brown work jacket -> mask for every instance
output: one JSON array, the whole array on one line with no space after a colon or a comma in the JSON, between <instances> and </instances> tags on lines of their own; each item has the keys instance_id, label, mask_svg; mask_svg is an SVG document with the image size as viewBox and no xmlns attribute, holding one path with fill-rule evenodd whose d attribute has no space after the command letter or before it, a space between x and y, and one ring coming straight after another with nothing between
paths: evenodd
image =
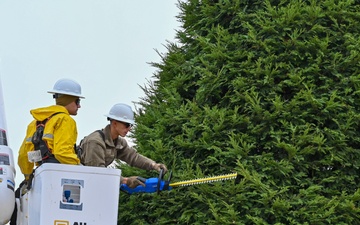
<instances>
[{"instance_id":1,"label":"brown work jacket","mask_svg":"<svg viewBox=\"0 0 360 225\"><path fill-rule=\"evenodd\" d=\"M99 132L95 131L84 138L81 143L81 154L80 159L82 164L86 166L102 167L106 167L110 165L116 158L126 163L131 166L146 170L152 170L153 165L154 161L138 153L134 148L130 146L125 139L119 136L115 141L111 139L110 130L110 125L107 125L102 131L105 136L105 142Z\"/></svg>"}]
</instances>

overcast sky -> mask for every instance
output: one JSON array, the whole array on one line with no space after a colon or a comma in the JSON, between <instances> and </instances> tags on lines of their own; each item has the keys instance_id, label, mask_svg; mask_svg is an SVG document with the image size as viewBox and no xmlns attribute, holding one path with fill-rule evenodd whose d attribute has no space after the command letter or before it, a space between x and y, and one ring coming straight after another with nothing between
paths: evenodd
<instances>
[{"instance_id":1,"label":"overcast sky","mask_svg":"<svg viewBox=\"0 0 360 225\"><path fill-rule=\"evenodd\" d=\"M17 165L17 153L25 134L27 125L33 120L29 112L33 108L48 106L54 104L52 97L47 91L52 89L55 82L61 78L72 78L81 84L84 99L75 119L78 127L78 140L90 133L107 125L106 114L114 104L122 102L130 105L134 108L133 102L137 102L144 94L140 87L148 83L156 69L152 67L147 63L162 61L154 49L164 53L168 52L165 47L167 41L175 42L175 34L180 25L176 17L179 13L176 0L105 0L0 0L0 75L3 91L7 126L8 142L14 153L14 158L16 165L16 187L24 179Z\"/></svg>"}]
</instances>

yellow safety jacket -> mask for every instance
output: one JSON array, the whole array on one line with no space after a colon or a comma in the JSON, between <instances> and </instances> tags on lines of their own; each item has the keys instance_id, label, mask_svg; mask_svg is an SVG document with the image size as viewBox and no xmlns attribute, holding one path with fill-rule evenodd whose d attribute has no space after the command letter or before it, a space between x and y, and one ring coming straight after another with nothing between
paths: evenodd
<instances>
[{"instance_id":1,"label":"yellow safety jacket","mask_svg":"<svg viewBox=\"0 0 360 225\"><path fill-rule=\"evenodd\" d=\"M18 164L26 179L27 179L32 172L34 167L34 163L29 162L27 153L34 150L34 145L32 142L32 137L36 130L36 122L45 120L54 114L58 113L48 120L44 128L43 139L47 144L50 151L61 164L80 164L80 161L76 155L74 146L75 146L77 138L77 128L75 120L71 117L65 107L58 105L52 105L54 106L45 107L31 110L30 112L35 119L28 125L27 129L26 136L19 150L18 159Z\"/></svg>"}]
</instances>

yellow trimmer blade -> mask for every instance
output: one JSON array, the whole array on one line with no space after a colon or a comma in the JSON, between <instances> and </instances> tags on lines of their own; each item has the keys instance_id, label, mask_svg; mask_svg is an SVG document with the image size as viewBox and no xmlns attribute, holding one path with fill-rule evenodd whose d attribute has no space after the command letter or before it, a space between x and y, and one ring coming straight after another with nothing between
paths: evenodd
<instances>
[{"instance_id":1,"label":"yellow trimmer blade","mask_svg":"<svg viewBox=\"0 0 360 225\"><path fill-rule=\"evenodd\" d=\"M222 175L210 177L204 178L199 178L191 180L183 181L172 183L169 184L170 187L187 186L193 185L206 183L210 183L214 182L227 180L236 179L237 175L237 173L231 173L233 174Z\"/></svg>"}]
</instances>

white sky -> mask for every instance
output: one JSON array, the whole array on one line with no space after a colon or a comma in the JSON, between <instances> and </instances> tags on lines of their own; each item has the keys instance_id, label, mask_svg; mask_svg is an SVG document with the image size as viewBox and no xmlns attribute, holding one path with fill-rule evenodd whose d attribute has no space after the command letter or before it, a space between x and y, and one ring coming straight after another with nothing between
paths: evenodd
<instances>
[{"instance_id":1,"label":"white sky","mask_svg":"<svg viewBox=\"0 0 360 225\"><path fill-rule=\"evenodd\" d=\"M32 118L29 111L34 108L42 107L54 104L51 94L47 93L59 78L70 78L79 82L82 87L82 93L85 97L75 118L78 128L78 142L88 134L107 125L106 114L114 104L122 102L131 105L135 110L133 102L137 102L144 94L139 86L144 86L156 70L147 63L152 62L160 62L160 58L154 49L164 53L168 52L164 46L168 41L174 42L175 34L180 25L176 17L180 11L177 6L177 0L52 0L0 0L0 74L3 91L7 126L8 144L13 150L17 173L15 181L17 186L24 179L17 165L17 153L25 134L27 125L31 122Z\"/></svg>"}]
</instances>

